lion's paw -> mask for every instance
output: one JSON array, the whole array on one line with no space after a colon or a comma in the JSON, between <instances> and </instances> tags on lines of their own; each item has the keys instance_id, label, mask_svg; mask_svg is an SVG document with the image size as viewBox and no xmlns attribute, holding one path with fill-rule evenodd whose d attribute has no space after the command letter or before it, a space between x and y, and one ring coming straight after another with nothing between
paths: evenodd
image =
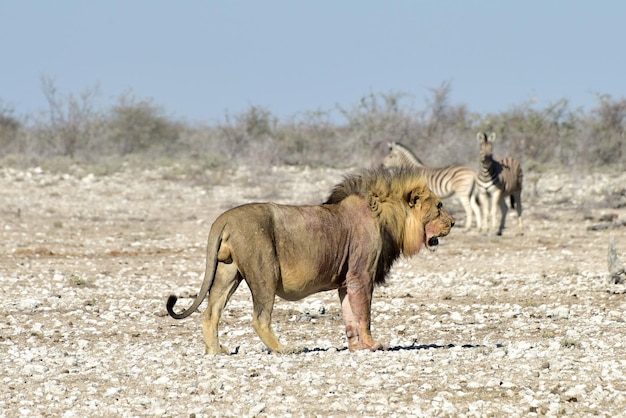
<instances>
[{"instance_id":1,"label":"lion's paw","mask_svg":"<svg viewBox=\"0 0 626 418\"><path fill-rule=\"evenodd\" d=\"M232 354L230 350L225 346L220 344L219 348L212 346L207 346L205 350L205 354L211 355L226 354Z\"/></svg>"},{"instance_id":2,"label":"lion's paw","mask_svg":"<svg viewBox=\"0 0 626 418\"><path fill-rule=\"evenodd\" d=\"M385 350L387 349L386 345L378 341L374 341L368 348L370 351L374 351Z\"/></svg>"},{"instance_id":3,"label":"lion's paw","mask_svg":"<svg viewBox=\"0 0 626 418\"><path fill-rule=\"evenodd\" d=\"M362 342L357 342L353 344L349 344L349 350L352 351L363 350L376 351L383 350L387 350L387 346L382 343L378 341L371 341L373 342L367 344Z\"/></svg>"},{"instance_id":4,"label":"lion's paw","mask_svg":"<svg viewBox=\"0 0 626 418\"><path fill-rule=\"evenodd\" d=\"M304 350L301 348L289 346L283 346L275 350L273 350L274 353L281 354L298 354L303 352Z\"/></svg>"}]
</instances>

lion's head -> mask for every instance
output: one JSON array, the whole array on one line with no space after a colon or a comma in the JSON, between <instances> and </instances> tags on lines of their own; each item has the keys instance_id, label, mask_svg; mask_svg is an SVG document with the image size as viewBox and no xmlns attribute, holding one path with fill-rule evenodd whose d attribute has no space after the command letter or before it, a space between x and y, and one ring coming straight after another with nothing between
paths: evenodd
<instances>
[{"instance_id":1,"label":"lion's head","mask_svg":"<svg viewBox=\"0 0 626 418\"><path fill-rule=\"evenodd\" d=\"M426 181L421 174L408 166L394 169L380 169L367 170L361 173L348 176L341 183L336 186L326 202L328 204L337 203L351 195L363 196L367 201L370 208L378 217L383 235L394 244L397 250L407 257L417 254L423 245L432 251L438 246L438 237L447 236L455 221L443 206L440 198L430 191L427 186Z\"/></svg>"}]
</instances>

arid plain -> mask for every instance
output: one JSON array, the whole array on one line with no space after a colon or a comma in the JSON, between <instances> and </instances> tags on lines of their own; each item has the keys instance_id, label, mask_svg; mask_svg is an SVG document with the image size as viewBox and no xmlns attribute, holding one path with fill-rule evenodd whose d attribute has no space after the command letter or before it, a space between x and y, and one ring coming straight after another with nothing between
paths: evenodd
<instances>
[{"instance_id":1,"label":"arid plain","mask_svg":"<svg viewBox=\"0 0 626 418\"><path fill-rule=\"evenodd\" d=\"M204 270L206 238L212 221L224 210L253 200L301 204L321 203L347 171L290 167L212 172L172 166L155 170L124 169L114 174L97 175L77 166L64 173L4 168L0 170L0 316L0 417L31 416L173 416L327 416L458 416L620 416L626 409L626 285L608 282L607 249L612 236L622 261L626 261L626 172L564 172L526 173L524 195L524 236L516 236L514 215L510 213L503 237L496 237L463 230L464 215L454 198L443 201L460 222L433 254L425 250L414 258L399 260L386 285L375 290L373 309L373 335L390 345L389 351L352 353L347 350L337 293L322 293L299 302L276 301L273 326L282 340L305 348L299 355L270 355L252 329L250 293L242 284L226 308L221 325L221 340L237 354L226 356L204 356L199 314L177 322L165 314L165 302L170 292L182 295L179 306L188 306L199 288Z\"/></svg>"}]
</instances>

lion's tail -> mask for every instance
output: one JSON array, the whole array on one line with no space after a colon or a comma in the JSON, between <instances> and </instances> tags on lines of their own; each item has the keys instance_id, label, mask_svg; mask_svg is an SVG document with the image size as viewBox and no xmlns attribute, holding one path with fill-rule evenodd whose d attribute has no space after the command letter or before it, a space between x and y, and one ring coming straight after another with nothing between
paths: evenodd
<instances>
[{"instance_id":1,"label":"lion's tail","mask_svg":"<svg viewBox=\"0 0 626 418\"><path fill-rule=\"evenodd\" d=\"M209 235L205 273L204 279L201 288L192 305L187 309L179 314L173 311L178 298L176 295L170 295L167 301L166 306L167 311L170 316L175 319L182 319L187 317L194 312L195 312L207 295L212 285L215 275L217 267L217 255L222 241L223 231L226 224L222 224L221 228L211 231Z\"/></svg>"}]
</instances>

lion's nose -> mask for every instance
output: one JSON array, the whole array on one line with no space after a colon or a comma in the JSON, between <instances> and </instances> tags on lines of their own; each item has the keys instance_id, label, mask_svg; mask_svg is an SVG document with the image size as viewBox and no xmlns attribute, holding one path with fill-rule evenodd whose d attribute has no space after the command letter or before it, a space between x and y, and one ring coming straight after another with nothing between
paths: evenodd
<instances>
[{"instance_id":1,"label":"lion's nose","mask_svg":"<svg viewBox=\"0 0 626 418\"><path fill-rule=\"evenodd\" d=\"M451 218L451 227L454 227L455 223L455 219L453 218Z\"/></svg>"}]
</instances>

